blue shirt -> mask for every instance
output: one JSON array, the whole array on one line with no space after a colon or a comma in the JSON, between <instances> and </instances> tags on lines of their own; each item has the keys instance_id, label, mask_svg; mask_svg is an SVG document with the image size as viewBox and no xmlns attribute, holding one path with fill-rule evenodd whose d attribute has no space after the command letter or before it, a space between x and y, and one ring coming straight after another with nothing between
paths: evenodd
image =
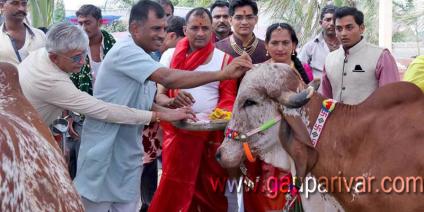
<instances>
[{"instance_id":1,"label":"blue shirt","mask_svg":"<svg viewBox=\"0 0 424 212\"><path fill-rule=\"evenodd\" d=\"M78 169L74 183L80 195L94 202L132 202L140 197L140 183L142 168L142 161L143 151L141 133L143 126L108 123L87 117L84 123L78 159ZM106 56L99 70L94 87L94 96L104 101L119 104L138 109L151 110L156 89L155 83L148 80L151 74L163 65L155 61L140 47L136 45L131 36L113 46Z\"/></svg>"}]
</instances>

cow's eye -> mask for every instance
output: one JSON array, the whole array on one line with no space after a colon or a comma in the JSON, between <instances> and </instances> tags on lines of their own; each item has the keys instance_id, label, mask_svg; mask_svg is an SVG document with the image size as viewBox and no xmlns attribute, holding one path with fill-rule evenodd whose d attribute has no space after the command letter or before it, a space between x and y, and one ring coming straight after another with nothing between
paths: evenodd
<instances>
[{"instance_id":1,"label":"cow's eye","mask_svg":"<svg viewBox=\"0 0 424 212\"><path fill-rule=\"evenodd\" d=\"M252 106L257 104L255 101L248 99L244 102L243 108L244 107Z\"/></svg>"}]
</instances>

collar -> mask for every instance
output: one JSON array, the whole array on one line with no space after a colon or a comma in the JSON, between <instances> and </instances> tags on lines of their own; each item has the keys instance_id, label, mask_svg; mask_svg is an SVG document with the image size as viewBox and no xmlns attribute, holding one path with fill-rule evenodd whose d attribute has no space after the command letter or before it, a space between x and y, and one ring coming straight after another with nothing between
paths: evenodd
<instances>
[{"instance_id":1,"label":"collar","mask_svg":"<svg viewBox=\"0 0 424 212\"><path fill-rule=\"evenodd\" d=\"M332 99L327 99L322 102L322 105L321 110L318 116L310 134L311 141L314 148L317 146L319 138L321 134L327 120L330 114L335 108L337 101Z\"/></svg>"},{"instance_id":2,"label":"collar","mask_svg":"<svg viewBox=\"0 0 424 212\"><path fill-rule=\"evenodd\" d=\"M319 33L319 34L315 36L314 41L314 42L318 43L325 42L323 35L323 32Z\"/></svg>"},{"instance_id":3,"label":"collar","mask_svg":"<svg viewBox=\"0 0 424 212\"><path fill-rule=\"evenodd\" d=\"M106 33L102 30L101 29L102 39L101 43L102 51L105 47L105 34L103 33Z\"/></svg>"},{"instance_id":4,"label":"collar","mask_svg":"<svg viewBox=\"0 0 424 212\"><path fill-rule=\"evenodd\" d=\"M363 36L361 40L362 41L360 41L352 47L346 50L343 48L342 48L344 52L345 55L351 55L356 53L360 51L366 44L366 40Z\"/></svg>"},{"instance_id":5,"label":"collar","mask_svg":"<svg viewBox=\"0 0 424 212\"><path fill-rule=\"evenodd\" d=\"M35 34L31 28L31 27L26 24L28 23L23 22L24 25L26 29L29 33L31 36L32 39L35 35ZM7 34L8 33L7 30L5 22L4 23L0 25L0 27L2 31L2 32Z\"/></svg>"}]
</instances>

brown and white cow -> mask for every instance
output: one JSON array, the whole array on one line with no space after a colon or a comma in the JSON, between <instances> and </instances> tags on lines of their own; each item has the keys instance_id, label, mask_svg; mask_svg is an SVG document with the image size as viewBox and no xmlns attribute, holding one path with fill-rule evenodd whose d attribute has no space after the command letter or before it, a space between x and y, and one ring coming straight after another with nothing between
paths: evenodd
<instances>
[{"instance_id":1,"label":"brown and white cow","mask_svg":"<svg viewBox=\"0 0 424 212\"><path fill-rule=\"evenodd\" d=\"M378 89L364 102L355 106L338 103L325 124L318 144L315 149L310 142L309 134L319 114L324 97L315 92L298 79L289 66L281 64L263 64L249 71L242 81L233 111L233 117L227 127L240 133L244 133L283 113L283 120L267 130L253 135L247 139L254 155L276 166L286 170L293 168L290 160L294 160L297 176L304 177L309 173L319 179L336 179L329 191L346 211L424 211L423 178L424 174L424 94L415 85L404 82L389 84ZM240 142L227 138L218 150L217 157L222 166L227 168L239 166L245 156ZM410 184L409 191L400 191L402 179ZM351 179L359 179L351 184L349 193L345 185ZM365 178L371 184L365 184L361 180ZM416 185L416 192L413 192L413 180ZM337 179L343 180L339 185ZM394 180L398 185L392 185Z\"/></svg>"},{"instance_id":2,"label":"brown and white cow","mask_svg":"<svg viewBox=\"0 0 424 212\"><path fill-rule=\"evenodd\" d=\"M58 146L54 140L49 130L41 120L35 110L25 98L20 88L18 78L18 72L16 68L10 64L0 63L0 211L49 211L53 212L64 211L84 211L83 207L79 196L73 184L67 171L65 163Z\"/></svg>"}]
</instances>

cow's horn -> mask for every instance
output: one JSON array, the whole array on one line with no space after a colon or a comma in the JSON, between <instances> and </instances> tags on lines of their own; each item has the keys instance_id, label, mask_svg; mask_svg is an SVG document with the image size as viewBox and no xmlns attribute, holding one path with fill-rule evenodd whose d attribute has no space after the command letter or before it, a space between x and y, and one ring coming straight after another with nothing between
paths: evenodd
<instances>
[{"instance_id":1,"label":"cow's horn","mask_svg":"<svg viewBox=\"0 0 424 212\"><path fill-rule=\"evenodd\" d=\"M294 94L290 95L287 101L284 105L289 108L297 108L301 107L307 103L312 95L314 91L314 88L310 86L308 88L304 90L299 93Z\"/></svg>"}]
</instances>

